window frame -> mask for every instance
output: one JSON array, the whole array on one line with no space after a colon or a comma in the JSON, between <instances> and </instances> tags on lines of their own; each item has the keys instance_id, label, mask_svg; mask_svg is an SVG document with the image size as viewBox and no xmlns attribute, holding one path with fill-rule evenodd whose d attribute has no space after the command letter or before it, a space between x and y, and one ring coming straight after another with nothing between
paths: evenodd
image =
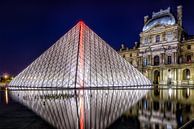
<instances>
[{"instance_id":1,"label":"window frame","mask_svg":"<svg viewBox=\"0 0 194 129\"><path fill-rule=\"evenodd\" d=\"M167 64L172 64L172 56L167 56Z\"/></svg>"},{"instance_id":2,"label":"window frame","mask_svg":"<svg viewBox=\"0 0 194 129\"><path fill-rule=\"evenodd\" d=\"M157 43L161 41L160 36L161 35L156 35L155 40L156 44Z\"/></svg>"}]
</instances>

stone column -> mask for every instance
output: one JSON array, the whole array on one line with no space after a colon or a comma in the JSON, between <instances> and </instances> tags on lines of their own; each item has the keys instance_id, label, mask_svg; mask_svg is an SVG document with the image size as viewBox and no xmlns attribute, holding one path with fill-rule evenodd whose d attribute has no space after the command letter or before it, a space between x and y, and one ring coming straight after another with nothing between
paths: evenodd
<instances>
[{"instance_id":1,"label":"stone column","mask_svg":"<svg viewBox=\"0 0 194 129\"><path fill-rule=\"evenodd\" d=\"M142 65L142 57L139 57L139 67L143 66Z\"/></svg>"},{"instance_id":2,"label":"stone column","mask_svg":"<svg viewBox=\"0 0 194 129\"><path fill-rule=\"evenodd\" d=\"M166 54L162 53L162 64L165 64L165 55Z\"/></svg>"},{"instance_id":3,"label":"stone column","mask_svg":"<svg viewBox=\"0 0 194 129\"><path fill-rule=\"evenodd\" d=\"M160 70L161 76L160 74L161 77L162 82L163 80L163 69Z\"/></svg>"},{"instance_id":4,"label":"stone column","mask_svg":"<svg viewBox=\"0 0 194 129\"><path fill-rule=\"evenodd\" d=\"M174 58L173 63L176 64L177 64L177 52L174 52L173 55L174 57L173 60Z\"/></svg>"},{"instance_id":5,"label":"stone column","mask_svg":"<svg viewBox=\"0 0 194 129\"><path fill-rule=\"evenodd\" d=\"M165 64L165 53L162 53L162 62L163 60L162 64Z\"/></svg>"},{"instance_id":6,"label":"stone column","mask_svg":"<svg viewBox=\"0 0 194 129\"><path fill-rule=\"evenodd\" d=\"M148 61L149 65L152 65L152 59L151 55L148 55Z\"/></svg>"}]
</instances>

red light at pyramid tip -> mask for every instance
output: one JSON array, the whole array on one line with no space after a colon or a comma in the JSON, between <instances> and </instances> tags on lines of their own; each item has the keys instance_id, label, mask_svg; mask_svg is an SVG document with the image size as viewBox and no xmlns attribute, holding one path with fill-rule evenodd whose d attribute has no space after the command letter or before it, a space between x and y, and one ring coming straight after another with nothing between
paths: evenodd
<instances>
[{"instance_id":1,"label":"red light at pyramid tip","mask_svg":"<svg viewBox=\"0 0 194 129\"><path fill-rule=\"evenodd\" d=\"M85 24L83 20L79 20L78 24Z\"/></svg>"}]
</instances>

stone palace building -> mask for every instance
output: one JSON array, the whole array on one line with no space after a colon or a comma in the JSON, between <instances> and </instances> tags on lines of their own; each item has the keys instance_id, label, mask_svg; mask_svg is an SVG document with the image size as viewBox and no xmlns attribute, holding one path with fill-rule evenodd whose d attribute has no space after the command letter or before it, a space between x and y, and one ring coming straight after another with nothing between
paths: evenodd
<instances>
[{"instance_id":1,"label":"stone palace building","mask_svg":"<svg viewBox=\"0 0 194 129\"><path fill-rule=\"evenodd\" d=\"M184 30L182 23L182 6L178 6L176 15L171 12L170 8L163 10L162 9L158 12L153 12L152 17L146 16L144 18L144 25L141 33L140 34L140 40L138 44L137 41L132 49L127 48L123 43L119 52L119 54L122 56L134 66L137 68L155 84L168 85L168 84L175 85L185 85L194 84L194 55L193 57L194 49L194 36L188 35Z\"/></svg>"},{"instance_id":2,"label":"stone palace building","mask_svg":"<svg viewBox=\"0 0 194 129\"><path fill-rule=\"evenodd\" d=\"M123 43L120 50L119 54L132 64L132 65L138 69L154 83L156 87L150 93L145 96L143 100L139 101L138 104L131 108L127 115L138 116L139 121L141 129L176 129L180 127L187 122L194 118L194 94L193 90L187 87L183 88L185 89L173 90L171 86L173 85L177 86L178 85L185 86L194 84L194 36L188 35L184 30L182 23L182 6L178 6L176 15L171 12L169 8L165 10L161 10L158 12L153 12L152 17L146 16L144 18L144 26L140 35L140 43L136 42L132 49L127 48ZM158 83L161 86L167 86L165 90L158 89Z\"/></svg>"}]
</instances>

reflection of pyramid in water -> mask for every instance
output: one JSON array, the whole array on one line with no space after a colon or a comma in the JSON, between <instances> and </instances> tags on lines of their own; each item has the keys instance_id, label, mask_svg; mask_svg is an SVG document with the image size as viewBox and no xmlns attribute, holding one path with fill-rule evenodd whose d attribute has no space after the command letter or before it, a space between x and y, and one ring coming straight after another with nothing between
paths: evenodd
<instances>
[{"instance_id":1,"label":"reflection of pyramid in water","mask_svg":"<svg viewBox=\"0 0 194 129\"><path fill-rule=\"evenodd\" d=\"M125 60L103 40L82 22L80 22L63 36L52 46L22 72L11 81L10 86L17 86L17 88L26 88L35 87L39 88L44 87L82 88L95 87L117 87L143 85L150 85L150 81L145 77ZM145 95L147 91L138 89L140 90L125 91L121 92L103 90L86 92L82 90L76 91L63 92L45 91L43 92L35 91L26 92L18 91L11 94L19 101L30 108L49 122L58 128L77 128L86 129L97 128L95 129L105 128L109 125L127 109ZM59 99L48 101L43 97L47 103L53 107L48 110L46 106L41 106L41 102L37 100L38 96L51 95L57 95L60 94L66 93L74 94L74 99L69 99L70 103L69 104L64 100ZM118 106L114 105L114 109L111 109L111 103L119 103ZM125 105L120 104L123 100ZM46 116L50 113L51 117ZM63 113L62 117L59 112ZM68 124L67 119L70 120ZM120 98L116 96L122 96ZM69 112L71 112L71 117L69 113ZM104 115L100 115L103 113L104 111ZM86 114L90 112L90 115ZM66 120L60 120L65 118ZM97 120L98 124L95 124Z\"/></svg>"}]
</instances>

